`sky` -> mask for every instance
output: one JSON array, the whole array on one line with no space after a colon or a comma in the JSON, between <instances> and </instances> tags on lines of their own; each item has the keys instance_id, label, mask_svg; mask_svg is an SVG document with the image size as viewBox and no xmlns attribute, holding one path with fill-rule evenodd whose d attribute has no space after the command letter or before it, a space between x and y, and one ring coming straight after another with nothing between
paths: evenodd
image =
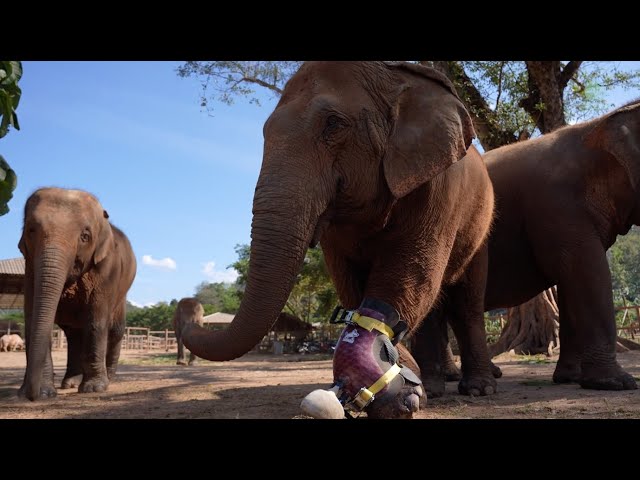
<instances>
[{"instance_id":1,"label":"sky","mask_svg":"<svg viewBox=\"0 0 640 480\"><path fill-rule=\"evenodd\" d=\"M9 204L10 212L0 218L0 259L21 257L17 245L21 234L23 207L29 195L39 187L52 186L83 189L96 195L109 214L111 222L122 229L131 241L138 263L137 274L127 299L138 307L195 295L196 285L202 282L234 281L237 273L227 267L237 259L235 244L249 244L253 194L262 159L262 126L278 101L268 92L257 92L262 106L253 105L242 99L230 106L215 102L212 114L200 108L200 84L194 79L179 78L175 71L180 62L83 62L23 62L22 97L17 111L21 130L11 130L0 142L0 153L17 173L18 185ZM640 92L618 90L607 94L607 101L616 106L640 96ZM640 62L616 62L624 68L640 68Z\"/></svg>"}]
</instances>

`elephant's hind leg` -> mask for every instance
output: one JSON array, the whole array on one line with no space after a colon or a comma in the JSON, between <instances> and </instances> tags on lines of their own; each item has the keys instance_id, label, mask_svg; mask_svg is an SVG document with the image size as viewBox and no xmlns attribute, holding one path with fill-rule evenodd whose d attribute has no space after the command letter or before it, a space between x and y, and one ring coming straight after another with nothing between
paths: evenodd
<instances>
[{"instance_id":1,"label":"elephant's hind leg","mask_svg":"<svg viewBox=\"0 0 640 480\"><path fill-rule=\"evenodd\" d=\"M115 377L120 356L123 337L124 335L125 325L124 321L116 321L116 324L109 329L106 359L106 364L107 374L109 381L113 381Z\"/></svg>"}]
</instances>

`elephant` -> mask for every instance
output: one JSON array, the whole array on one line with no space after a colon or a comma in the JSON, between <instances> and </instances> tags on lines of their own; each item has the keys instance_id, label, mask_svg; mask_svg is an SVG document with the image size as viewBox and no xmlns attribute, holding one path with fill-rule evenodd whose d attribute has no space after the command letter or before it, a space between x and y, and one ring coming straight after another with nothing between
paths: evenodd
<instances>
[{"instance_id":1,"label":"elephant","mask_svg":"<svg viewBox=\"0 0 640 480\"><path fill-rule=\"evenodd\" d=\"M182 298L178 303L173 318L173 323L178 349L176 365L187 365L186 356L182 339L181 332L182 328L185 323L195 323L203 327L204 309L199 301L195 298ZM190 351L188 365L192 365L196 363L196 356Z\"/></svg>"},{"instance_id":2,"label":"elephant","mask_svg":"<svg viewBox=\"0 0 640 480\"><path fill-rule=\"evenodd\" d=\"M25 331L27 366L23 383L17 395L32 400L56 396L51 355L51 335L54 322L64 331L68 343L66 372L61 384L62 389L77 387L80 393L105 391L116 372L125 325L126 295L135 277L137 264L130 242L124 233L108 221L109 216L95 196L85 191L50 187L36 190L25 203L23 231L18 246L25 259Z\"/></svg>"},{"instance_id":3,"label":"elephant","mask_svg":"<svg viewBox=\"0 0 640 480\"><path fill-rule=\"evenodd\" d=\"M434 69L402 62L344 62L305 62L287 83L277 106L265 123L263 160L254 195L249 268L246 289L236 317L225 331L209 331L191 323L183 327L182 337L187 348L205 360L227 361L245 354L262 339L282 311L309 247L321 244L330 276L344 308L371 316L392 329L405 322L409 330L416 327L436 301L442 284L457 284L465 301L479 306L466 309L481 314L482 294L466 287L482 283L466 267L480 249L490 227L494 197L484 162L471 143L475 135L471 119L448 79ZM365 407L368 417L411 417L423 392L419 384L399 374L376 395L377 399ZM334 357L334 380L345 377L344 390L352 393L365 386L355 381L369 382L385 373L381 364L375 365L374 355L356 355L347 363L337 358L340 348L356 338L352 331L339 342ZM497 385L488 368L469 372L461 382L463 392L492 393ZM462 343L463 354L489 360L487 346ZM362 331L359 339L376 346L378 330ZM476 323L464 318L461 323Z\"/></svg>"},{"instance_id":4,"label":"elephant","mask_svg":"<svg viewBox=\"0 0 640 480\"><path fill-rule=\"evenodd\" d=\"M565 127L537 138L495 149L483 154L496 196L496 215L487 246L488 258L484 310L516 306L527 301L551 286L557 285L559 313L560 355L553 376L554 383L579 383L583 389L626 390L638 388L635 379L623 370L616 359L616 332L611 276L606 253L619 235L625 235L633 225L640 225L640 100L636 100L595 119ZM433 365L439 362L451 363L450 356L443 352L447 341L446 326L441 317L440 321L424 322L417 335L432 339L432 342L416 342L411 350L425 377L425 371L434 374ZM444 391L443 379L437 377L438 391ZM445 306L443 318L451 315L451 309Z\"/></svg>"},{"instance_id":5,"label":"elephant","mask_svg":"<svg viewBox=\"0 0 640 480\"><path fill-rule=\"evenodd\" d=\"M24 342L22 338L17 334L5 334L0 339L0 351L9 351L14 350L12 351L20 350L24 349Z\"/></svg>"}]
</instances>

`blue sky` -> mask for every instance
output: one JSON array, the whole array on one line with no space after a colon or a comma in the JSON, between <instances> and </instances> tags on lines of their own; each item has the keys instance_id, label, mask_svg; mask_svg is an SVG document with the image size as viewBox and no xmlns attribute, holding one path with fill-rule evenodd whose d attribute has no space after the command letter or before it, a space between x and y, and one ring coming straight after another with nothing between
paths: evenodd
<instances>
[{"instance_id":1,"label":"blue sky","mask_svg":"<svg viewBox=\"0 0 640 480\"><path fill-rule=\"evenodd\" d=\"M12 130L0 142L0 152L18 174L18 186L9 205L11 211L0 219L0 259L22 256L17 247L22 227L22 209L27 198L37 187L54 186L84 189L96 195L109 213L111 221L125 232L131 240L138 262L137 276L128 295L128 300L140 306L194 295L197 284L204 281L233 281L236 273L225 268L236 260L234 245L250 242L252 198L262 158L262 125L278 102L269 93L258 92L263 106L257 107L241 99L231 106L215 103L213 116L201 110L199 103L200 86L196 80L179 78L174 71L179 62L23 62L24 75L20 83L23 93L18 110L21 131ZM639 96L640 92L617 90L606 99L616 106ZM640 62L622 62L625 68L640 68Z\"/></svg>"}]
</instances>

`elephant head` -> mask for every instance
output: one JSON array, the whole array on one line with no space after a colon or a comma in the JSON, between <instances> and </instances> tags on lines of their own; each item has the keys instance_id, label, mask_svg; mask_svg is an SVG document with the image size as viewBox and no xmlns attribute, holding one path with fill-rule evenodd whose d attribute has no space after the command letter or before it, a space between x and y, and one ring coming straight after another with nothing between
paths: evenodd
<instances>
[{"instance_id":1,"label":"elephant head","mask_svg":"<svg viewBox=\"0 0 640 480\"><path fill-rule=\"evenodd\" d=\"M36 191L28 199L25 206L23 231L18 246L26 260L25 295L32 299L32 309L25 308L27 360L25 383L25 396L32 401L39 397L41 379L51 340L51 334L56 312L64 287L70 285L93 266L100 267L102 262L106 262L108 252L114 249L114 239L107 213L94 196L84 191L53 188L44 188Z\"/></svg>"},{"instance_id":2,"label":"elephant head","mask_svg":"<svg viewBox=\"0 0 640 480\"><path fill-rule=\"evenodd\" d=\"M348 224L365 231L374 232L383 228L395 201L432 179L462 157L474 136L471 120L449 81L435 70L413 64L373 62L308 62L287 82L278 105L265 123L263 160L254 196L249 273L245 293L238 312L230 326L225 331L208 331L191 324L182 329L186 347L200 357L211 360L229 360L245 354L259 342L274 323L285 304L305 256L306 249L321 240L328 225Z\"/></svg>"}]
</instances>

